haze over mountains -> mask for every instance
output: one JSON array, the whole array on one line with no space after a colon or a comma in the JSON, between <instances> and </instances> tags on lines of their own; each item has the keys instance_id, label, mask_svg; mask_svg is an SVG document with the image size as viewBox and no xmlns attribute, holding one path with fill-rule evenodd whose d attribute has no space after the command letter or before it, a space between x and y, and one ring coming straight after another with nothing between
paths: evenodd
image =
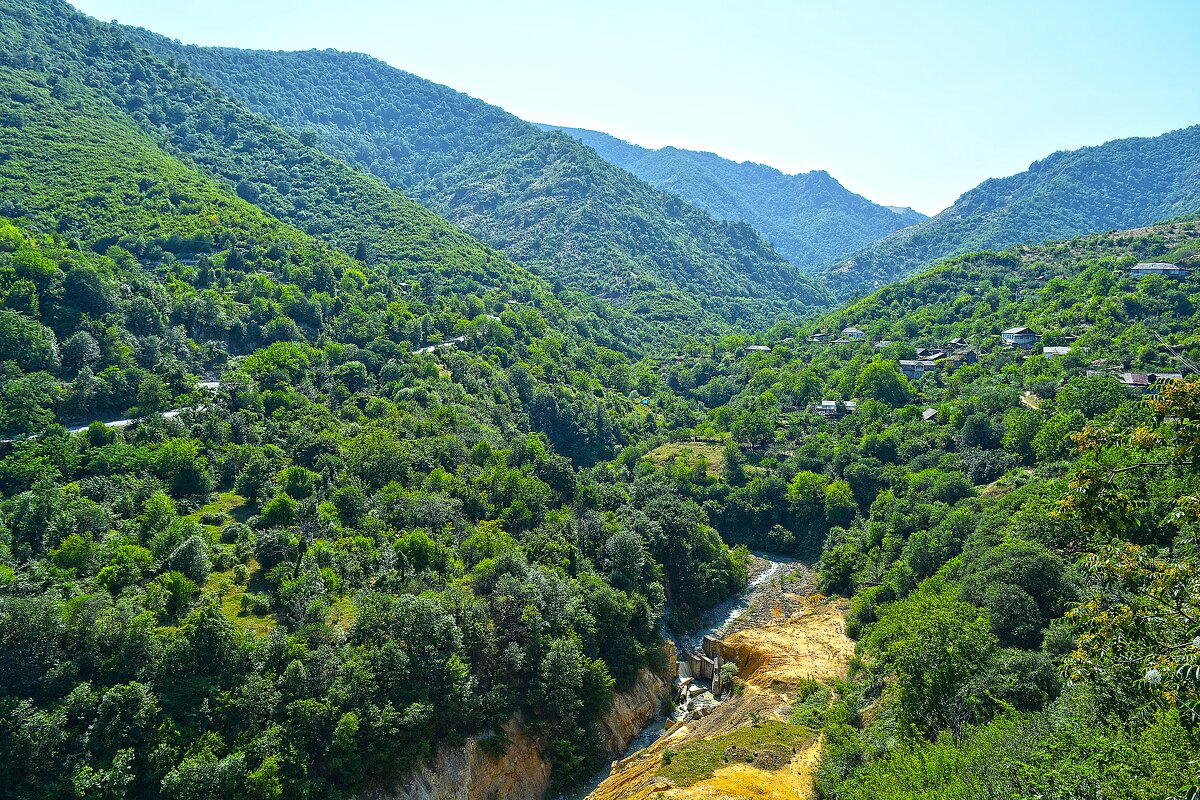
<instances>
[{"instance_id":1,"label":"haze over mountains","mask_svg":"<svg viewBox=\"0 0 1200 800\"><path fill-rule=\"evenodd\" d=\"M674 193L721 219L747 222L763 234L782 255L803 270L810 270L849 253L896 230L926 219L926 215L909 208L892 208L876 204L848 190L824 170L788 175L770 166L748 162L739 163L711 153L668 147L650 150L602 132L542 124L545 130L562 130L593 148L605 159L629 171L658 188Z\"/></svg>"},{"instance_id":2,"label":"haze over mountains","mask_svg":"<svg viewBox=\"0 0 1200 800\"><path fill-rule=\"evenodd\" d=\"M862 294L954 254L1152 223L1197 208L1195 130L1052 154L1017 176L986 181L933 218L871 203L821 171L789 176L769 167L676 148L649 150L598 132L533 125L489 104L362 55L331 51L282 52L188 46L140 29L126 29L129 35L159 55L181 60L256 111L397 187L539 274L619 307L638 340L659 340L683 321L709 332L732 323L762 327L782 313L793 316L856 293Z\"/></svg>"}]
</instances>

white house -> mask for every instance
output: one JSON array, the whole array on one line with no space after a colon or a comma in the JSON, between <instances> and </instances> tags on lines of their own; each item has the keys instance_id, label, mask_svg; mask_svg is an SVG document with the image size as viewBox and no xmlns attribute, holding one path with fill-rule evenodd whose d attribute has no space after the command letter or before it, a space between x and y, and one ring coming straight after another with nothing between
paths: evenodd
<instances>
[{"instance_id":1,"label":"white house","mask_svg":"<svg viewBox=\"0 0 1200 800\"><path fill-rule=\"evenodd\" d=\"M865 336L865 332L855 327L847 327L842 330L842 338L852 340L862 340Z\"/></svg>"},{"instance_id":2,"label":"white house","mask_svg":"<svg viewBox=\"0 0 1200 800\"><path fill-rule=\"evenodd\" d=\"M1036 343L1039 335L1027 327L1015 327L1004 330L1001 334L1002 343L1007 346L1030 347Z\"/></svg>"},{"instance_id":3,"label":"white house","mask_svg":"<svg viewBox=\"0 0 1200 800\"><path fill-rule=\"evenodd\" d=\"M1062 357L1068 355L1072 349L1070 346L1045 346L1042 351L1044 356L1051 357Z\"/></svg>"}]
</instances>

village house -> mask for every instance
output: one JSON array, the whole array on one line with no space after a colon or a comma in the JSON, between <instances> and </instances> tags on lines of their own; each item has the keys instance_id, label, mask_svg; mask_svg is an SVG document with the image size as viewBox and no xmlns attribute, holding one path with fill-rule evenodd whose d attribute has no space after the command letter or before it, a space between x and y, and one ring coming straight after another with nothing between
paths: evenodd
<instances>
[{"instance_id":1,"label":"village house","mask_svg":"<svg viewBox=\"0 0 1200 800\"><path fill-rule=\"evenodd\" d=\"M919 380L926 372L937 372L938 366L934 360L928 359L911 360L907 359L902 359L898 361L899 369L904 376L910 380Z\"/></svg>"},{"instance_id":2,"label":"village house","mask_svg":"<svg viewBox=\"0 0 1200 800\"><path fill-rule=\"evenodd\" d=\"M771 348L765 345L749 345L744 349L749 352L770 352Z\"/></svg>"},{"instance_id":3,"label":"village house","mask_svg":"<svg viewBox=\"0 0 1200 800\"><path fill-rule=\"evenodd\" d=\"M1096 369L1090 369L1085 372L1086 377L1094 377L1111 376L1116 378L1126 390L1132 394L1148 393L1157 393L1161 387L1163 383L1173 380L1183 380L1183 374L1175 372L1159 372L1151 373L1127 371L1122 373L1113 369L1107 371ZM1094 362L1092 366L1102 366L1104 362L1098 364Z\"/></svg>"},{"instance_id":4,"label":"village house","mask_svg":"<svg viewBox=\"0 0 1200 800\"><path fill-rule=\"evenodd\" d=\"M1072 349L1070 346L1045 346L1042 351L1044 356L1051 357L1063 357L1069 354Z\"/></svg>"},{"instance_id":5,"label":"village house","mask_svg":"<svg viewBox=\"0 0 1200 800\"><path fill-rule=\"evenodd\" d=\"M1157 275L1174 278L1184 278L1189 274L1189 270L1176 264L1161 262L1141 262L1134 265L1130 270L1130 276L1139 278L1151 275Z\"/></svg>"},{"instance_id":6,"label":"village house","mask_svg":"<svg viewBox=\"0 0 1200 800\"><path fill-rule=\"evenodd\" d=\"M935 421L938 415L938 411L932 408L928 408L922 412L922 420L927 422L931 421Z\"/></svg>"},{"instance_id":7,"label":"village house","mask_svg":"<svg viewBox=\"0 0 1200 800\"><path fill-rule=\"evenodd\" d=\"M1039 335L1027 327L1020 326L1004 330L1001 334L1002 343L1006 346L1027 347L1031 347L1037 342Z\"/></svg>"},{"instance_id":8,"label":"village house","mask_svg":"<svg viewBox=\"0 0 1200 800\"><path fill-rule=\"evenodd\" d=\"M838 418L846 414L853 413L856 409L856 401L841 401L825 399L816 404L810 405L808 411L827 418Z\"/></svg>"},{"instance_id":9,"label":"village house","mask_svg":"<svg viewBox=\"0 0 1200 800\"><path fill-rule=\"evenodd\" d=\"M978 360L978 355L970 346L956 350L947 359L950 370L956 369L964 364L975 364Z\"/></svg>"},{"instance_id":10,"label":"village house","mask_svg":"<svg viewBox=\"0 0 1200 800\"><path fill-rule=\"evenodd\" d=\"M862 340L865 336L865 332L855 327L847 327L842 330L841 334L843 339L852 340Z\"/></svg>"}]
</instances>

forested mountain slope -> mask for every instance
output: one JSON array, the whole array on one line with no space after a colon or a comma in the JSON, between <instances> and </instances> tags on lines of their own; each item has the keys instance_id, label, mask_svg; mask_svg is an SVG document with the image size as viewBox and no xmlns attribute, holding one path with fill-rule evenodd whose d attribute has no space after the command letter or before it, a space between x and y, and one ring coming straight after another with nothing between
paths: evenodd
<instances>
[{"instance_id":1,"label":"forested mountain slope","mask_svg":"<svg viewBox=\"0 0 1200 800\"><path fill-rule=\"evenodd\" d=\"M707 419L672 446L648 452L648 460L705 509L728 541L819 556L822 592L852 598L846 631L858 641L857 662L836 696L817 686L780 721L824 733L825 752L816 779L822 796L844 800L875 798L1177 797L1197 783L1200 642L1194 628L1200 587L1200 463L1200 334L1200 225L1194 217L1154 227L963 256L802 326L780 325L756 340L770 351L746 351L747 340L733 338L665 365L665 383L708 410ZM1184 277L1133 277L1128 268L1142 260L1167 261L1191 270ZM1024 324L1041 335L1029 349L1003 346L1000 331ZM813 342L809 336L853 325L868 332L859 342ZM725 434L734 442L714 458L708 442ZM1142 385L1133 375L1183 375ZM841 403L823 414L812 405L822 398Z\"/></svg>"},{"instance_id":2,"label":"forested mountain slope","mask_svg":"<svg viewBox=\"0 0 1200 800\"><path fill-rule=\"evenodd\" d=\"M1149 138L1130 138L1072 151L1057 152L1031 165L1027 171L1006 178L990 179L960 197L950 208L923 222L882 239L830 268L829 286L841 297L868 292L952 256L976 250L1003 248L1016 243L1034 244L1093 232L1132 228L1200 210L1200 125Z\"/></svg>"},{"instance_id":3,"label":"forested mountain slope","mask_svg":"<svg viewBox=\"0 0 1200 800\"><path fill-rule=\"evenodd\" d=\"M824 170L788 175L766 165L728 160L712 153L666 147L659 149L644 148L598 131L541 125L546 130L561 130L595 149L605 159L629 171L656 187L674 193L720 219L747 222L764 235L787 260L807 271L844 256L899 229L926 219L925 215L908 208L898 211L876 204L848 190Z\"/></svg>"},{"instance_id":4,"label":"forested mountain slope","mask_svg":"<svg viewBox=\"0 0 1200 800\"><path fill-rule=\"evenodd\" d=\"M719 601L746 581L742 557L726 548L696 505L650 476L622 481L587 468L694 411L667 396L643 403L633 394L656 380L588 329L594 317L558 302L544 282L378 181L302 143L235 102L56 0L1 0L0 22L0 471L0 794L6 797L341 797L401 775L438 748L519 716L553 763L557 781L570 781L605 756L594 720L657 652L666 604L685 617ZM95 424L72 435L59 422L144 416L125 428ZM220 377L219 389L203 390L196 376Z\"/></svg>"},{"instance_id":5,"label":"forested mountain slope","mask_svg":"<svg viewBox=\"0 0 1200 800\"><path fill-rule=\"evenodd\" d=\"M276 52L183 46L145 31L131 30L129 35L161 55L185 62L229 93L303 137L360 166L411 195L546 278L605 299L673 332L713 331L730 323L762 328L781 315L794 317L827 302L826 294L781 257L747 225L720 221L614 166L568 135L544 132L495 107L362 55L332 51Z\"/></svg>"}]
</instances>

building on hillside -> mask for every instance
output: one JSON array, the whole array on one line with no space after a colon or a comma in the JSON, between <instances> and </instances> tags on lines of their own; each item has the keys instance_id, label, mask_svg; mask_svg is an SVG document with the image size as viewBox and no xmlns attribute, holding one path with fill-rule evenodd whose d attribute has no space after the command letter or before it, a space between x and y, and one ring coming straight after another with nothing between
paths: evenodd
<instances>
[{"instance_id":1,"label":"building on hillside","mask_svg":"<svg viewBox=\"0 0 1200 800\"><path fill-rule=\"evenodd\" d=\"M1005 346L1028 347L1032 347L1037 341L1040 336L1028 327L1019 326L1004 330L1001 334L1002 341Z\"/></svg>"},{"instance_id":2,"label":"building on hillside","mask_svg":"<svg viewBox=\"0 0 1200 800\"><path fill-rule=\"evenodd\" d=\"M744 349L749 352L770 352L771 348L765 345L749 345Z\"/></svg>"},{"instance_id":3,"label":"building on hillside","mask_svg":"<svg viewBox=\"0 0 1200 800\"><path fill-rule=\"evenodd\" d=\"M974 349L969 347L964 347L954 351L947 359L948 365L951 370L955 369L965 364L975 364L978 360L978 356Z\"/></svg>"},{"instance_id":4,"label":"building on hillside","mask_svg":"<svg viewBox=\"0 0 1200 800\"><path fill-rule=\"evenodd\" d=\"M1086 377L1101 377L1108 376L1115 377L1128 392L1135 394L1148 392L1157 393L1160 389L1162 384L1172 380L1183 380L1183 374L1175 372L1157 372L1153 373L1137 372L1123 372L1112 369L1108 371L1096 369L1090 369L1085 372Z\"/></svg>"},{"instance_id":5,"label":"building on hillside","mask_svg":"<svg viewBox=\"0 0 1200 800\"><path fill-rule=\"evenodd\" d=\"M1070 346L1045 346L1042 351L1044 356L1051 357L1063 357L1069 354L1072 349Z\"/></svg>"},{"instance_id":6,"label":"building on hillside","mask_svg":"<svg viewBox=\"0 0 1200 800\"><path fill-rule=\"evenodd\" d=\"M829 334L822 332L815 332L809 337L808 341L812 343L825 343L829 335Z\"/></svg>"},{"instance_id":7,"label":"building on hillside","mask_svg":"<svg viewBox=\"0 0 1200 800\"><path fill-rule=\"evenodd\" d=\"M915 360L905 359L898 360L899 369L904 376L910 380L918 380L924 376L927 372L938 372L938 365L934 360L928 359L919 359Z\"/></svg>"},{"instance_id":8,"label":"building on hillside","mask_svg":"<svg viewBox=\"0 0 1200 800\"><path fill-rule=\"evenodd\" d=\"M937 409L929 408L922 412L922 420L927 422L931 421L935 421L939 413Z\"/></svg>"},{"instance_id":9,"label":"building on hillside","mask_svg":"<svg viewBox=\"0 0 1200 800\"><path fill-rule=\"evenodd\" d=\"M882 349L895 343L890 340L880 340L874 344L874 349Z\"/></svg>"},{"instance_id":10,"label":"building on hillside","mask_svg":"<svg viewBox=\"0 0 1200 800\"><path fill-rule=\"evenodd\" d=\"M1141 262L1134 265L1130 270L1131 276L1138 278L1150 275L1159 275L1164 277L1179 278L1187 277L1189 270L1176 264L1161 262Z\"/></svg>"},{"instance_id":11,"label":"building on hillside","mask_svg":"<svg viewBox=\"0 0 1200 800\"><path fill-rule=\"evenodd\" d=\"M850 340L862 340L865 336L865 332L855 327L847 327L842 330L841 334L842 338Z\"/></svg>"},{"instance_id":12,"label":"building on hillside","mask_svg":"<svg viewBox=\"0 0 1200 800\"><path fill-rule=\"evenodd\" d=\"M846 414L853 413L856 409L856 401L842 401L825 399L816 404L810 405L808 411L827 418L838 418Z\"/></svg>"}]
</instances>

